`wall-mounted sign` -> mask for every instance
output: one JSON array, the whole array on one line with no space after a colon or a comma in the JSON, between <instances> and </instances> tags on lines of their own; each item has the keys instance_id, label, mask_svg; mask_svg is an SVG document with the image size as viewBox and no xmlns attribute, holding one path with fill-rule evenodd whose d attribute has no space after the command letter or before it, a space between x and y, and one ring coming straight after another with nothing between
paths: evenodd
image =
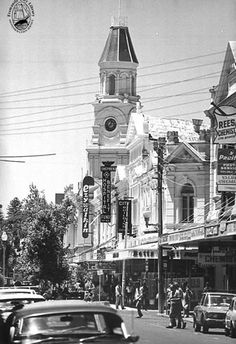
<instances>
[{"instance_id":1,"label":"wall-mounted sign","mask_svg":"<svg viewBox=\"0 0 236 344\"><path fill-rule=\"evenodd\" d=\"M111 161L105 161L107 162L101 162L105 165L101 166L102 176L102 213L100 219L101 222L111 222L111 172L116 170L116 166L111 165L115 162Z\"/></svg>"},{"instance_id":2,"label":"wall-mounted sign","mask_svg":"<svg viewBox=\"0 0 236 344\"><path fill-rule=\"evenodd\" d=\"M89 187L90 185L94 185L94 180L92 177L88 176L86 176L83 180L83 187L82 212L82 236L85 238L87 238L89 233Z\"/></svg>"},{"instance_id":3,"label":"wall-mounted sign","mask_svg":"<svg viewBox=\"0 0 236 344\"><path fill-rule=\"evenodd\" d=\"M236 192L236 149L220 149L219 147L218 151L218 155L217 174L217 183L218 191L231 191Z\"/></svg>"},{"instance_id":4,"label":"wall-mounted sign","mask_svg":"<svg viewBox=\"0 0 236 344\"><path fill-rule=\"evenodd\" d=\"M199 253L198 256L198 263L202 265L224 265L226 264L231 265L235 265L236 261L236 256L232 254L218 253L219 254L213 253L207 254L209 253Z\"/></svg>"},{"instance_id":5,"label":"wall-mounted sign","mask_svg":"<svg viewBox=\"0 0 236 344\"><path fill-rule=\"evenodd\" d=\"M215 132L216 134L215 138L214 143L223 144L235 143L236 135L236 108L235 108L231 106L225 106L217 107L214 105L216 108L214 109L214 113L216 121L216 128Z\"/></svg>"},{"instance_id":6,"label":"wall-mounted sign","mask_svg":"<svg viewBox=\"0 0 236 344\"><path fill-rule=\"evenodd\" d=\"M205 229L205 237L211 237L218 236L219 233L218 226L214 226L214 225L212 226L206 226Z\"/></svg>"}]
</instances>

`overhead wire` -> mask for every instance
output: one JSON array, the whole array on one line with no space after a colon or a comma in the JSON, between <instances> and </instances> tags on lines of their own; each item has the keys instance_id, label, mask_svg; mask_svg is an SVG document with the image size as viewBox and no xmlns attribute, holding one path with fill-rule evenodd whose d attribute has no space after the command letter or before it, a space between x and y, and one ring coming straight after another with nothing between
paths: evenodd
<instances>
[{"instance_id":1,"label":"overhead wire","mask_svg":"<svg viewBox=\"0 0 236 344\"><path fill-rule=\"evenodd\" d=\"M85 78L68 81L41 86L33 87L25 89L19 90L11 91L0 93L0 97L8 95L14 95L17 93L30 92L34 90L40 90L46 88L59 86L63 85L67 85L72 83L76 83L91 80L95 80L99 77L95 76ZM220 52L216 52L208 54L196 56L189 57L182 59L178 59L169 61L165 61L165 62L147 66L137 68L140 70L157 67L163 66L176 63L189 61L190 60L195 60L200 58L212 56L217 55L224 53L224 51L218 51ZM80 86L84 86L83 84Z\"/></svg>"},{"instance_id":2,"label":"overhead wire","mask_svg":"<svg viewBox=\"0 0 236 344\"><path fill-rule=\"evenodd\" d=\"M24 114L5 117L0 119L0 120L4 119L8 119L17 118L25 116L31 116L42 113L46 113L52 111L59 111L68 108L68 109L74 107L85 105L91 105L91 102L85 102L83 103L74 104L63 106L65 105L56 104L57 108L51 109L50 110L40 111L33 113ZM196 95L197 90L191 90L193 91L178 93L180 94L159 97L153 98L147 100L143 100L144 104L148 102L174 97L188 95ZM208 73L208 74L196 77L197 78L192 78L165 83L161 84L160 83L155 87L162 87L170 85L174 83L178 83L201 79L201 78L209 76L216 73ZM55 96L57 95L43 98L20 99L13 101L6 101L9 102L19 102L39 100L47 100L65 96ZM33 123L51 120L56 119L60 120L61 118L68 117L73 117L78 116L84 114L82 113L80 114L76 114L54 118L38 119L30 121L27 123ZM157 111L160 109L162 109L170 107L183 105L192 103L194 102L187 102L178 104L152 109L147 109L146 112ZM75 94L65 95L66 97L78 95L80 94L78 93ZM16 125L26 124L27 122L14 123ZM197 100L197 102L207 100L206 98L201 100ZM10 122L4 125L12 125ZM60 124L54 124L59 125L65 124L64 122ZM37 125L36 127L29 129L37 129ZM41 89L41 87L33 89ZM80 95L86 94L85 93L81 93ZM203 64L198 66L205 66ZM87 79L80 79L84 81ZM61 83L63 84L69 84L68 83ZM174 61L170 62L174 64ZM197 66L191 66L194 68ZM49 88L52 85L48 85ZM71 122L67 122L68 125ZM71 124L75 124L72 121ZM186 68L191 68L190 66ZM88 79L93 79L92 77ZM59 88L55 90L60 90ZM87 114L87 112L83 113ZM65 86L68 87L70 86ZM45 90L48 91L50 90Z\"/></svg>"}]
</instances>

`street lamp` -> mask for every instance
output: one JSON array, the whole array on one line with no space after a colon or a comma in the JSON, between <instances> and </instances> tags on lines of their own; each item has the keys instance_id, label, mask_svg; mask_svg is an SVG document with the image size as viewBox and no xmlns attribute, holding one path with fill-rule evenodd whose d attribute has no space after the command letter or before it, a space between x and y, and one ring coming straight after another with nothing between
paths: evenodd
<instances>
[{"instance_id":1,"label":"street lamp","mask_svg":"<svg viewBox=\"0 0 236 344\"><path fill-rule=\"evenodd\" d=\"M5 264L6 248L6 242L8 237L7 236L6 232L4 230L1 237L3 249L3 272L4 282L5 280Z\"/></svg>"}]
</instances>

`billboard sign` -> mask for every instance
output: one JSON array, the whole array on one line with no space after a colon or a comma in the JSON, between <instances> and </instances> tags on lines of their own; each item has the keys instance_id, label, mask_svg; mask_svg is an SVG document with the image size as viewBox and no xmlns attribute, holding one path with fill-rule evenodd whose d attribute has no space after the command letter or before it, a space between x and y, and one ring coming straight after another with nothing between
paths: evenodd
<instances>
[{"instance_id":1,"label":"billboard sign","mask_svg":"<svg viewBox=\"0 0 236 344\"><path fill-rule=\"evenodd\" d=\"M217 174L217 183L218 191L229 191L236 192L236 149L232 148L224 149L220 149L219 147L218 151L218 155Z\"/></svg>"},{"instance_id":2,"label":"billboard sign","mask_svg":"<svg viewBox=\"0 0 236 344\"><path fill-rule=\"evenodd\" d=\"M216 121L215 135L214 143L222 144L226 144L235 143L236 135L236 108L231 106L222 106L214 109L214 113Z\"/></svg>"}]
</instances>

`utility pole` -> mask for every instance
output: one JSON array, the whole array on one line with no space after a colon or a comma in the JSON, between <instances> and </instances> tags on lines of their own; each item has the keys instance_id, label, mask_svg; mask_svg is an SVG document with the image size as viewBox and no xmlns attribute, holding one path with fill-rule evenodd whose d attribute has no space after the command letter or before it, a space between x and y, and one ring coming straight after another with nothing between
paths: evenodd
<instances>
[{"instance_id":1,"label":"utility pole","mask_svg":"<svg viewBox=\"0 0 236 344\"><path fill-rule=\"evenodd\" d=\"M162 192L163 186L163 168L164 154L164 150L166 142L166 138L161 136L158 140L152 139L154 142L154 150L156 151L158 160L157 165L157 171L158 177L157 175L158 183L157 189L158 195L158 229L159 233L158 254L158 309L159 313L164 313L164 281L163 258L163 250L160 244L160 239L163 233L163 190Z\"/></svg>"},{"instance_id":2,"label":"utility pole","mask_svg":"<svg viewBox=\"0 0 236 344\"><path fill-rule=\"evenodd\" d=\"M126 262L125 257L122 262L122 297L122 307L124 307L125 301L125 295L126 277ZM127 237L128 233L129 217L129 202L130 201L126 200L126 219L125 226L124 243L124 249L128 248L127 247Z\"/></svg>"}]
</instances>

